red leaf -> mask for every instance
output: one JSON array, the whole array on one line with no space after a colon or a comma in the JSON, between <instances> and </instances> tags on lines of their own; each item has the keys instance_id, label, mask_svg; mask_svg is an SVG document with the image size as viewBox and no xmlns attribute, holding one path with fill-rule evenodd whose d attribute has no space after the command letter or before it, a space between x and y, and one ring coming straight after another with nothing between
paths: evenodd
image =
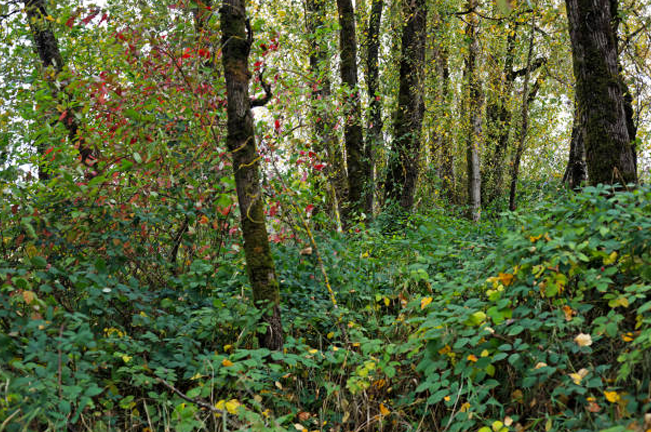
<instances>
[{"instance_id":1,"label":"red leaf","mask_svg":"<svg viewBox=\"0 0 651 432\"><path fill-rule=\"evenodd\" d=\"M325 165L323 164L315 164L314 167L315 170L320 172L321 171L322 171Z\"/></svg>"},{"instance_id":2,"label":"red leaf","mask_svg":"<svg viewBox=\"0 0 651 432\"><path fill-rule=\"evenodd\" d=\"M83 24L86 25L98 15L100 11L101 10L97 9L92 12L86 18L82 19Z\"/></svg>"},{"instance_id":3,"label":"red leaf","mask_svg":"<svg viewBox=\"0 0 651 432\"><path fill-rule=\"evenodd\" d=\"M306 206L306 213L311 214L313 210L315 207L314 205L308 204L310 205Z\"/></svg>"},{"instance_id":4,"label":"red leaf","mask_svg":"<svg viewBox=\"0 0 651 432\"><path fill-rule=\"evenodd\" d=\"M54 149L51 147L47 149L44 153L44 155L47 155L51 153Z\"/></svg>"},{"instance_id":5,"label":"red leaf","mask_svg":"<svg viewBox=\"0 0 651 432\"><path fill-rule=\"evenodd\" d=\"M72 28L74 24L74 22L76 18L75 16L72 16L66 21L65 25L70 28Z\"/></svg>"}]
</instances>

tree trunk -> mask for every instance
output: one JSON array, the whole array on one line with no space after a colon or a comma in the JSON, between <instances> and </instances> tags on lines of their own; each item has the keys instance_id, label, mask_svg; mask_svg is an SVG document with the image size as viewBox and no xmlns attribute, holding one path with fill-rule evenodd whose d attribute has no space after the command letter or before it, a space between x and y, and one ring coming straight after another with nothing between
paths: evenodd
<instances>
[{"instance_id":1,"label":"tree trunk","mask_svg":"<svg viewBox=\"0 0 651 432\"><path fill-rule=\"evenodd\" d=\"M574 111L574 116L568 163L563 178L563 182L568 184L570 188L575 190L579 188L583 182L587 181L587 170L585 160L585 148L584 144L585 124L585 120L581 118L581 114L575 96Z\"/></svg>"},{"instance_id":2,"label":"tree trunk","mask_svg":"<svg viewBox=\"0 0 651 432\"><path fill-rule=\"evenodd\" d=\"M63 61L56 37L53 32L50 22L45 18L49 16L46 9L44 0L25 0L25 10L30 30L34 43L34 48L40 59L43 69L53 69L55 82L58 78L63 69ZM55 100L67 109L67 114L60 117L59 120L67 130L69 142L78 149L82 163L88 166L92 166L94 161L93 152L85 143L83 137L79 136L79 122L75 114L77 110L70 103L70 96L66 93L66 89L59 90L54 82L50 82L50 86ZM49 175L40 163L39 168L39 178L43 180L48 179ZM40 155L44 157L45 148L39 146L38 151ZM49 81L53 78L45 78Z\"/></svg>"},{"instance_id":3,"label":"tree trunk","mask_svg":"<svg viewBox=\"0 0 651 432\"><path fill-rule=\"evenodd\" d=\"M379 38L381 19L383 4L383 0L373 0L368 24L367 37L366 74L369 103L368 131L365 149L366 185L364 205L366 214L370 217L373 215L373 207L375 188L375 150L382 144L382 122L381 105L379 91Z\"/></svg>"},{"instance_id":4,"label":"tree trunk","mask_svg":"<svg viewBox=\"0 0 651 432\"><path fill-rule=\"evenodd\" d=\"M311 96L312 102L311 110L314 123L314 151L321 156L325 156L327 163L324 171L328 184L322 186L326 191L328 211L339 222L339 216L343 210L342 206L346 201L348 185L342 149L335 132L335 120L328 105L331 95L331 84L329 74L329 57L327 42L319 30L325 27L326 10L327 0L306 0L306 25L308 36L310 70L313 81L313 88Z\"/></svg>"},{"instance_id":5,"label":"tree trunk","mask_svg":"<svg viewBox=\"0 0 651 432\"><path fill-rule=\"evenodd\" d=\"M450 129L449 117L444 114L450 104L450 75L448 61L449 55L446 43L442 37L439 41L435 41L433 51L435 71L437 78L437 87L434 91L437 105L436 110L437 121L440 122L435 131L435 135L432 141L433 147L430 154L434 155L440 151L440 170L442 181L443 194L448 200L451 203L455 202L454 156L452 150L452 141L449 139ZM439 14L435 12L434 23L438 30L434 34L441 34L443 23Z\"/></svg>"},{"instance_id":6,"label":"tree trunk","mask_svg":"<svg viewBox=\"0 0 651 432\"><path fill-rule=\"evenodd\" d=\"M232 155L233 167L244 240L244 249L248 275L251 284L255 305L265 310L264 320L268 325L265 333L260 339L260 346L273 350L280 350L283 345L283 337L279 303L279 287L269 243L263 206L264 204L259 175L259 155L256 147L253 118L249 96L250 73L248 67L248 57L252 41L252 35L245 9L245 0L224 0L221 10L222 52L222 60L227 92L227 146Z\"/></svg>"},{"instance_id":7,"label":"tree trunk","mask_svg":"<svg viewBox=\"0 0 651 432\"><path fill-rule=\"evenodd\" d=\"M479 221L481 212L481 183L479 143L482 128L481 111L481 95L480 84L476 69L476 63L479 52L477 36L478 19L475 13L469 13L466 30L466 35L469 42L468 56L465 61L465 68L464 73L467 84L466 101L465 105L467 118L466 156L468 180L468 202L470 209L470 214L473 221ZM477 6L476 0L468 0L467 10L474 10Z\"/></svg>"},{"instance_id":8,"label":"tree trunk","mask_svg":"<svg viewBox=\"0 0 651 432\"><path fill-rule=\"evenodd\" d=\"M514 212L516 208L516 191L520 165L522 156L524 152L526 137L528 130L528 120L530 96L530 91L529 86L533 54L535 30L535 10L531 18L531 26L528 49L526 69L523 86L521 116L521 127L511 172L511 176L509 200L509 209Z\"/></svg>"},{"instance_id":9,"label":"tree trunk","mask_svg":"<svg viewBox=\"0 0 651 432\"><path fill-rule=\"evenodd\" d=\"M364 145L360 103L357 85L358 76L357 69L357 44L355 30L355 15L351 0L337 0L338 14L340 29L340 72L345 95L344 113L345 125L344 133L348 179L348 195L344 215L344 222L349 223L352 216L356 213L360 214L364 209L363 195L366 188L366 176L367 170L364 165Z\"/></svg>"},{"instance_id":10,"label":"tree trunk","mask_svg":"<svg viewBox=\"0 0 651 432\"><path fill-rule=\"evenodd\" d=\"M385 185L385 195L387 200L391 200L399 204L404 211L412 209L419 168L422 124L424 112L423 85L424 72L426 17L427 13L425 0L402 0L403 14L406 20L402 36L402 46L400 64L400 80L397 110L395 114L394 127L395 134L391 152L389 156L389 162L387 177Z\"/></svg>"},{"instance_id":11,"label":"tree trunk","mask_svg":"<svg viewBox=\"0 0 651 432\"><path fill-rule=\"evenodd\" d=\"M486 138L488 159L484 166L482 181L484 192L482 197L485 205L489 205L502 194L503 186L503 178L505 159L509 144L509 138L511 129L512 113L509 106L516 76L513 72L513 68L515 53L517 23L511 22L513 29L508 36L503 69L501 75L496 74L497 80L492 83L493 87L497 89L497 93L488 105L486 111L487 125Z\"/></svg>"},{"instance_id":12,"label":"tree trunk","mask_svg":"<svg viewBox=\"0 0 651 432\"><path fill-rule=\"evenodd\" d=\"M634 152L632 147L626 118L625 103L617 55L617 40L613 30L610 0L566 0L576 85L576 93L580 110L585 118L585 144L589 179L592 184L607 183L628 183L637 181Z\"/></svg>"}]
</instances>

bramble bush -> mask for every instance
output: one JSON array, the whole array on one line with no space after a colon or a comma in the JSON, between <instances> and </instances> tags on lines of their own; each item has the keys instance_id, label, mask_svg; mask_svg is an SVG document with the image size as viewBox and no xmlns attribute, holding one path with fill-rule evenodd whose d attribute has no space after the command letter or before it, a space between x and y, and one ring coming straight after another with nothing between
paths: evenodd
<instances>
[{"instance_id":1,"label":"bramble bush","mask_svg":"<svg viewBox=\"0 0 651 432\"><path fill-rule=\"evenodd\" d=\"M411 430L488 431L643 430L648 427L651 327L651 302L645 296L651 285L651 188L614 192L603 187L587 188L577 195L560 190L555 197L531 201L529 208L475 226L437 209L411 217L404 229L387 234L381 223L359 226L358 234L314 233L337 303L334 308L315 253L296 240L276 243L274 249L281 286L286 345L281 353L258 348L259 312L251 307L242 254L235 248L202 255L186 248L175 267L161 250L169 250L177 236L164 234L167 207L138 212L123 219L109 217L103 207L78 201L74 213L64 212L66 200L34 187L6 193L2 211L4 253L0 267L1 379L0 417L3 430L200 430ZM182 241L215 244L220 236L236 245L236 236L203 227L196 213ZM142 235L144 223L159 236Z\"/></svg>"}]
</instances>

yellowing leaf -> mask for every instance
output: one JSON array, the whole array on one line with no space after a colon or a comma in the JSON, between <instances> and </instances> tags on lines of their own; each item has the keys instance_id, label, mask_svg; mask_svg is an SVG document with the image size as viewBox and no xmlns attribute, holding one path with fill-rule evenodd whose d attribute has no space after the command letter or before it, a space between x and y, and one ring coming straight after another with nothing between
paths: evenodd
<instances>
[{"instance_id":1,"label":"yellowing leaf","mask_svg":"<svg viewBox=\"0 0 651 432\"><path fill-rule=\"evenodd\" d=\"M632 342L634 339L634 334L630 332L624 334L622 334L621 337L624 342Z\"/></svg>"},{"instance_id":2,"label":"yellowing leaf","mask_svg":"<svg viewBox=\"0 0 651 432\"><path fill-rule=\"evenodd\" d=\"M581 347L588 346L592 345L593 342L591 336L588 334L581 333L574 338L575 343Z\"/></svg>"},{"instance_id":3,"label":"yellowing leaf","mask_svg":"<svg viewBox=\"0 0 651 432\"><path fill-rule=\"evenodd\" d=\"M478 358L475 355L471 354L467 356L467 360L471 362L477 362Z\"/></svg>"},{"instance_id":4,"label":"yellowing leaf","mask_svg":"<svg viewBox=\"0 0 651 432\"><path fill-rule=\"evenodd\" d=\"M615 391L603 391L604 395L609 402L614 403L618 402L620 399L620 395Z\"/></svg>"},{"instance_id":5,"label":"yellowing leaf","mask_svg":"<svg viewBox=\"0 0 651 432\"><path fill-rule=\"evenodd\" d=\"M616 251L613 251L609 256L603 259L603 264L606 265L610 265L615 263L617 259L618 255Z\"/></svg>"},{"instance_id":6,"label":"yellowing leaf","mask_svg":"<svg viewBox=\"0 0 651 432\"><path fill-rule=\"evenodd\" d=\"M569 374L569 376L573 381L576 385L580 385L581 382L583 378L588 375L589 371L587 369L583 368L582 369L577 372L578 373L573 373Z\"/></svg>"},{"instance_id":7,"label":"yellowing leaf","mask_svg":"<svg viewBox=\"0 0 651 432\"><path fill-rule=\"evenodd\" d=\"M390 414L390 410L385 407L383 403L380 403L379 409L382 416L386 416Z\"/></svg>"},{"instance_id":8,"label":"yellowing leaf","mask_svg":"<svg viewBox=\"0 0 651 432\"><path fill-rule=\"evenodd\" d=\"M549 366L544 362L539 362L535 365L534 369L536 369L536 370L541 368Z\"/></svg>"},{"instance_id":9,"label":"yellowing leaf","mask_svg":"<svg viewBox=\"0 0 651 432\"><path fill-rule=\"evenodd\" d=\"M425 297L423 298L422 298L420 303L421 309L421 310L428 306L432 301L433 299L430 297Z\"/></svg>"},{"instance_id":10,"label":"yellowing leaf","mask_svg":"<svg viewBox=\"0 0 651 432\"><path fill-rule=\"evenodd\" d=\"M330 332L326 335L327 339L332 339L334 336L334 332Z\"/></svg>"},{"instance_id":11,"label":"yellowing leaf","mask_svg":"<svg viewBox=\"0 0 651 432\"><path fill-rule=\"evenodd\" d=\"M132 356L126 355L122 355L121 358L125 363L129 363L129 362L132 358Z\"/></svg>"},{"instance_id":12,"label":"yellowing leaf","mask_svg":"<svg viewBox=\"0 0 651 432\"><path fill-rule=\"evenodd\" d=\"M32 291L26 290L22 292L23 301L24 300L26 304L30 304L34 301L35 297L35 293Z\"/></svg>"},{"instance_id":13,"label":"yellowing leaf","mask_svg":"<svg viewBox=\"0 0 651 432\"><path fill-rule=\"evenodd\" d=\"M316 349L311 349L307 352L309 352L309 354L315 354L319 351Z\"/></svg>"},{"instance_id":14,"label":"yellowing leaf","mask_svg":"<svg viewBox=\"0 0 651 432\"><path fill-rule=\"evenodd\" d=\"M573 311L571 307L567 305L564 305L562 309L565 315L565 320L569 322L570 321L572 320L574 311Z\"/></svg>"},{"instance_id":15,"label":"yellowing leaf","mask_svg":"<svg viewBox=\"0 0 651 432\"><path fill-rule=\"evenodd\" d=\"M233 366L234 364L233 362L228 359L224 359L222 362L222 366L227 367Z\"/></svg>"},{"instance_id":16,"label":"yellowing leaf","mask_svg":"<svg viewBox=\"0 0 651 432\"><path fill-rule=\"evenodd\" d=\"M241 405L239 401L235 399L231 399L225 403L225 407L227 411L231 414L236 414L238 409Z\"/></svg>"},{"instance_id":17,"label":"yellowing leaf","mask_svg":"<svg viewBox=\"0 0 651 432\"><path fill-rule=\"evenodd\" d=\"M465 402L465 403L461 405L460 410L460 412L466 412L471 406L469 402Z\"/></svg>"},{"instance_id":18,"label":"yellowing leaf","mask_svg":"<svg viewBox=\"0 0 651 432\"><path fill-rule=\"evenodd\" d=\"M490 354L488 350L484 349L481 353L480 355L482 358L485 357L489 356L489 354Z\"/></svg>"}]
</instances>

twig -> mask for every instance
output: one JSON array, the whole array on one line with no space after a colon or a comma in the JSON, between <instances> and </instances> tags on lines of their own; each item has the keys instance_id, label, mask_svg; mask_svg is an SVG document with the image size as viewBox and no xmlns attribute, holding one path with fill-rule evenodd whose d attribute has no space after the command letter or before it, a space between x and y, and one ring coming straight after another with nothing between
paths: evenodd
<instances>
[{"instance_id":1,"label":"twig","mask_svg":"<svg viewBox=\"0 0 651 432\"><path fill-rule=\"evenodd\" d=\"M194 399L189 397L171 384L165 380L159 377L156 377L157 380L167 388L172 391L180 397L188 402L193 403L201 407L209 410L215 413L222 413L222 410L218 409L212 405L204 401L198 399Z\"/></svg>"}]
</instances>

